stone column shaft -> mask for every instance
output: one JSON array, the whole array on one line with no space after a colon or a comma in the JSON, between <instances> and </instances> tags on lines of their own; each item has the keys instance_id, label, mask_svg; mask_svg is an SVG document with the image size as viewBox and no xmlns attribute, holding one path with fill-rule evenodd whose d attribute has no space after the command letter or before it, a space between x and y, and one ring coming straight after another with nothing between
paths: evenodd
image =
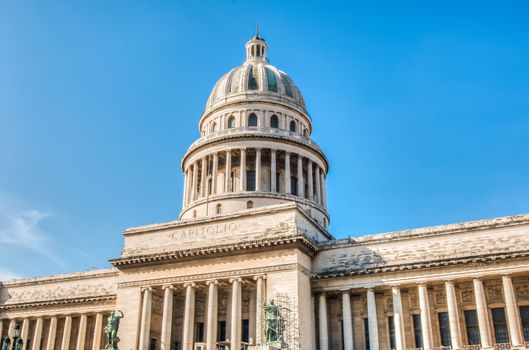
<instances>
[{"instance_id":1,"label":"stone column shaft","mask_svg":"<svg viewBox=\"0 0 529 350\"><path fill-rule=\"evenodd\" d=\"M188 173L187 168L184 172L184 182L183 191L182 208L183 208L187 205L188 191Z\"/></svg>"},{"instance_id":2,"label":"stone column shaft","mask_svg":"<svg viewBox=\"0 0 529 350\"><path fill-rule=\"evenodd\" d=\"M521 320L518 308L516 302L516 298L512 282L511 276L505 275L502 278L503 290L504 292L505 306L508 322L509 329L509 333L511 338L511 342L514 347L520 347L524 346L524 340L522 332Z\"/></svg>"},{"instance_id":3,"label":"stone column shaft","mask_svg":"<svg viewBox=\"0 0 529 350\"><path fill-rule=\"evenodd\" d=\"M433 341L432 324L429 303L427 287L425 284L419 284L418 286L419 302L421 322L422 337L424 350L429 350L433 349Z\"/></svg>"},{"instance_id":4,"label":"stone column shaft","mask_svg":"<svg viewBox=\"0 0 529 350\"><path fill-rule=\"evenodd\" d=\"M262 307L265 301L265 276L263 275L253 277L256 281L256 320L255 324L256 330L256 337L255 341L257 345L261 345L264 340L264 318L263 311Z\"/></svg>"},{"instance_id":5,"label":"stone column shaft","mask_svg":"<svg viewBox=\"0 0 529 350\"><path fill-rule=\"evenodd\" d=\"M318 297L319 305L318 309L319 315L319 343L320 345L319 350L329 350L328 322L326 297L323 291Z\"/></svg>"},{"instance_id":6,"label":"stone column shaft","mask_svg":"<svg viewBox=\"0 0 529 350\"><path fill-rule=\"evenodd\" d=\"M218 153L214 153L213 156L213 161L212 180L212 194L214 195L218 194L218 163L219 159L218 157Z\"/></svg>"},{"instance_id":7,"label":"stone column shaft","mask_svg":"<svg viewBox=\"0 0 529 350\"><path fill-rule=\"evenodd\" d=\"M482 282L479 278L474 278L473 281L475 296L479 328L482 348L486 349L492 347L492 338L490 328L490 321L488 315L488 310Z\"/></svg>"},{"instance_id":8,"label":"stone column shaft","mask_svg":"<svg viewBox=\"0 0 529 350\"><path fill-rule=\"evenodd\" d=\"M216 350L217 330L218 304L218 281L214 280L215 281L208 281L208 295L207 318L206 343L206 350Z\"/></svg>"},{"instance_id":9,"label":"stone column shaft","mask_svg":"<svg viewBox=\"0 0 529 350\"><path fill-rule=\"evenodd\" d=\"M78 332L76 348L78 350L84 350L86 341L87 321L87 315L83 313L80 317L79 328L79 332Z\"/></svg>"},{"instance_id":10,"label":"stone column shaft","mask_svg":"<svg viewBox=\"0 0 529 350\"><path fill-rule=\"evenodd\" d=\"M143 300L142 305L141 320L140 329L139 350L147 350L149 346L150 340L151 323L152 305L152 295L153 289L149 287L144 290Z\"/></svg>"},{"instance_id":11,"label":"stone column shaft","mask_svg":"<svg viewBox=\"0 0 529 350\"><path fill-rule=\"evenodd\" d=\"M99 313L96 316L95 322L93 339L92 350L100 350L101 348L101 341L103 322L103 314Z\"/></svg>"},{"instance_id":12,"label":"stone column shaft","mask_svg":"<svg viewBox=\"0 0 529 350\"><path fill-rule=\"evenodd\" d=\"M190 202L194 202L196 200L197 196L198 176L198 161L195 161L192 166L193 167L193 171L192 188L190 192L191 198Z\"/></svg>"},{"instance_id":13,"label":"stone column shaft","mask_svg":"<svg viewBox=\"0 0 529 350\"><path fill-rule=\"evenodd\" d=\"M231 188L230 190L231 176L232 169L231 162L231 150L227 150L226 152L226 156L225 171L226 172L225 177L225 191L226 193L234 190Z\"/></svg>"},{"instance_id":14,"label":"stone column shaft","mask_svg":"<svg viewBox=\"0 0 529 350\"><path fill-rule=\"evenodd\" d=\"M242 298L241 283L241 279L237 278L231 280L232 285L231 324L231 335L230 339L231 343L230 350L241 350L241 322Z\"/></svg>"},{"instance_id":15,"label":"stone column shaft","mask_svg":"<svg viewBox=\"0 0 529 350\"><path fill-rule=\"evenodd\" d=\"M162 286L164 293L162 323L160 350L171 350L172 335L173 315L173 307L174 299L173 292L174 288L172 285Z\"/></svg>"},{"instance_id":16,"label":"stone column shaft","mask_svg":"<svg viewBox=\"0 0 529 350\"><path fill-rule=\"evenodd\" d=\"M255 187L256 191L259 192L261 191L261 170L262 172L261 165L261 149L259 148L257 149L256 150L256 161L255 170L256 168L255 175L255 182L256 180Z\"/></svg>"},{"instance_id":17,"label":"stone column shaft","mask_svg":"<svg viewBox=\"0 0 529 350\"><path fill-rule=\"evenodd\" d=\"M30 322L29 324L29 319L25 318L23 321L21 332L21 334L20 336L23 341L22 350L26 350L27 342L29 332L29 328Z\"/></svg>"},{"instance_id":18,"label":"stone column shaft","mask_svg":"<svg viewBox=\"0 0 529 350\"><path fill-rule=\"evenodd\" d=\"M326 174L325 176L324 171L322 168L321 173L321 202L323 207L326 208L327 204L326 203Z\"/></svg>"},{"instance_id":19,"label":"stone column shaft","mask_svg":"<svg viewBox=\"0 0 529 350\"><path fill-rule=\"evenodd\" d=\"M456 350L460 350L462 348L461 335L461 331L460 327L458 306L455 289L454 285L452 281L446 281L445 283L447 306L448 310L449 322L451 337L452 349Z\"/></svg>"},{"instance_id":20,"label":"stone column shaft","mask_svg":"<svg viewBox=\"0 0 529 350\"><path fill-rule=\"evenodd\" d=\"M207 196L207 165L208 159L207 161L207 156L206 156L202 158L201 180L200 191L201 198L202 197L203 198Z\"/></svg>"},{"instance_id":21,"label":"stone column shaft","mask_svg":"<svg viewBox=\"0 0 529 350\"><path fill-rule=\"evenodd\" d=\"M369 334L370 350L378 350L379 348L378 325L376 305L376 301L374 289L370 288L367 291L367 298L368 320L368 326Z\"/></svg>"},{"instance_id":22,"label":"stone column shaft","mask_svg":"<svg viewBox=\"0 0 529 350\"><path fill-rule=\"evenodd\" d=\"M303 197L304 197L304 190L303 171L303 158L302 156L298 154L297 172L297 176L298 180L297 187L298 196Z\"/></svg>"},{"instance_id":23,"label":"stone column shaft","mask_svg":"<svg viewBox=\"0 0 529 350\"><path fill-rule=\"evenodd\" d=\"M393 318L394 322L396 350L406 350L406 345L404 329L404 320L400 287L396 286L392 286L392 290L393 308L394 314Z\"/></svg>"},{"instance_id":24,"label":"stone column shaft","mask_svg":"<svg viewBox=\"0 0 529 350\"><path fill-rule=\"evenodd\" d=\"M312 294L311 299L311 322L312 346L312 350L317 350L318 344L316 340L316 332L317 334L316 325L316 317L315 298L314 294Z\"/></svg>"},{"instance_id":25,"label":"stone column shaft","mask_svg":"<svg viewBox=\"0 0 529 350\"><path fill-rule=\"evenodd\" d=\"M57 317L51 317L50 322L48 333L48 336L46 348L48 350L53 350L55 349L55 345L57 328Z\"/></svg>"},{"instance_id":26,"label":"stone column shaft","mask_svg":"<svg viewBox=\"0 0 529 350\"><path fill-rule=\"evenodd\" d=\"M41 348L42 337L43 323L43 319L44 318L41 317L37 318L34 332L32 350L40 350Z\"/></svg>"},{"instance_id":27,"label":"stone column shaft","mask_svg":"<svg viewBox=\"0 0 529 350\"><path fill-rule=\"evenodd\" d=\"M195 290L196 284L192 283L185 284L186 292L185 305L184 316L183 329L182 346L182 350L193 350L193 346L194 340L193 338L194 334L195 306Z\"/></svg>"},{"instance_id":28,"label":"stone column shaft","mask_svg":"<svg viewBox=\"0 0 529 350\"><path fill-rule=\"evenodd\" d=\"M342 295L342 310L343 326L344 350L353 350L354 345L353 340L353 329L351 307L351 297L349 291L344 291Z\"/></svg>"},{"instance_id":29,"label":"stone column shaft","mask_svg":"<svg viewBox=\"0 0 529 350\"><path fill-rule=\"evenodd\" d=\"M290 161L290 153L285 151L285 193L290 194L291 194L291 180Z\"/></svg>"},{"instance_id":30,"label":"stone column shaft","mask_svg":"<svg viewBox=\"0 0 529 350\"><path fill-rule=\"evenodd\" d=\"M240 153L241 151L240 160L240 189L239 189L241 192L246 191L246 180L247 182L246 175L247 177L246 170L246 150L245 148L241 148Z\"/></svg>"},{"instance_id":31,"label":"stone column shaft","mask_svg":"<svg viewBox=\"0 0 529 350\"><path fill-rule=\"evenodd\" d=\"M277 180L276 175L277 177L276 162L276 150L272 148L271 153L271 167L270 174L271 192L277 192Z\"/></svg>"},{"instance_id":32,"label":"stone column shaft","mask_svg":"<svg viewBox=\"0 0 529 350\"><path fill-rule=\"evenodd\" d=\"M315 169L316 195L316 199L315 201L319 204L321 204L321 193L320 174L320 169L318 165L315 165Z\"/></svg>"},{"instance_id":33,"label":"stone column shaft","mask_svg":"<svg viewBox=\"0 0 529 350\"><path fill-rule=\"evenodd\" d=\"M65 319L63 335L62 341L61 350L68 350L69 348L71 334L72 318L71 316L66 316Z\"/></svg>"},{"instance_id":34,"label":"stone column shaft","mask_svg":"<svg viewBox=\"0 0 529 350\"><path fill-rule=\"evenodd\" d=\"M308 159L307 160L307 175L308 195L310 201L314 200L314 182L312 178L312 160Z\"/></svg>"}]
</instances>

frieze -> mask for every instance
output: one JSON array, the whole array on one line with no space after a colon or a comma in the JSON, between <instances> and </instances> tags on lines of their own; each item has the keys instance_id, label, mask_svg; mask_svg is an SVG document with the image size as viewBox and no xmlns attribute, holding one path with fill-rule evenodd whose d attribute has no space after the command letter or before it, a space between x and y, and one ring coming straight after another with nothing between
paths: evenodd
<instances>
[{"instance_id":1,"label":"frieze","mask_svg":"<svg viewBox=\"0 0 529 350\"><path fill-rule=\"evenodd\" d=\"M153 294L152 297L152 308L153 312L158 314L162 314L163 305L163 301L162 297L156 294Z\"/></svg>"},{"instance_id":2,"label":"frieze","mask_svg":"<svg viewBox=\"0 0 529 350\"><path fill-rule=\"evenodd\" d=\"M446 295L444 291L442 290L435 290L434 293L434 302L436 306L445 306L446 304Z\"/></svg>"},{"instance_id":3,"label":"frieze","mask_svg":"<svg viewBox=\"0 0 529 350\"><path fill-rule=\"evenodd\" d=\"M495 285L487 285L486 288L487 294L486 292L488 302L490 303L495 302L499 302L503 301L503 293L501 285L497 284L493 284Z\"/></svg>"},{"instance_id":4,"label":"frieze","mask_svg":"<svg viewBox=\"0 0 529 350\"><path fill-rule=\"evenodd\" d=\"M466 304L470 304L474 302L474 294L473 290L469 288L465 288L460 290L461 298L462 302Z\"/></svg>"},{"instance_id":5,"label":"frieze","mask_svg":"<svg viewBox=\"0 0 529 350\"><path fill-rule=\"evenodd\" d=\"M124 282L118 283L118 288L138 287L145 286L154 286L168 284L180 284L185 282L198 281L205 281L211 279L226 279L235 276L252 276L258 274L289 270L294 270L304 267L294 263L261 268L257 268L238 270L226 271L222 272L193 275L169 278L146 280L130 282Z\"/></svg>"},{"instance_id":6,"label":"frieze","mask_svg":"<svg viewBox=\"0 0 529 350\"><path fill-rule=\"evenodd\" d=\"M112 280L110 284L60 284L54 286L43 284L38 288L15 288L5 288L0 291L0 303L6 305L15 303L36 302L70 299L76 298L104 296L115 295L117 289L115 284Z\"/></svg>"},{"instance_id":7,"label":"frieze","mask_svg":"<svg viewBox=\"0 0 529 350\"><path fill-rule=\"evenodd\" d=\"M75 304L82 303L89 303L92 305L112 305L115 303L116 295L110 295L106 296L100 296L77 298L71 298L59 300L46 301L34 302L27 302L12 304L0 305L0 310L6 310L24 308L28 308L35 309L43 307L61 305Z\"/></svg>"},{"instance_id":8,"label":"frieze","mask_svg":"<svg viewBox=\"0 0 529 350\"><path fill-rule=\"evenodd\" d=\"M529 284L525 283L523 284L516 284L514 287L516 298L516 299L521 300L529 300Z\"/></svg>"}]
</instances>

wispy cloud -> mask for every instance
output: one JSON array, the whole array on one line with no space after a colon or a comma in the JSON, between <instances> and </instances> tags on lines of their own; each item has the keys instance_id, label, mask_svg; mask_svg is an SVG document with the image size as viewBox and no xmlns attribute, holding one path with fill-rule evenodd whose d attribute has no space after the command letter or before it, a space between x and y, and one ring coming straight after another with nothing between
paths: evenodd
<instances>
[{"instance_id":1,"label":"wispy cloud","mask_svg":"<svg viewBox=\"0 0 529 350\"><path fill-rule=\"evenodd\" d=\"M13 205L7 207L5 202L0 204L0 244L30 250L43 256L62 266L66 263L53 252L52 241L49 235L41 227L42 221L53 216L52 213L34 209L28 210L18 209ZM0 269L0 274L3 272Z\"/></svg>"}]
</instances>

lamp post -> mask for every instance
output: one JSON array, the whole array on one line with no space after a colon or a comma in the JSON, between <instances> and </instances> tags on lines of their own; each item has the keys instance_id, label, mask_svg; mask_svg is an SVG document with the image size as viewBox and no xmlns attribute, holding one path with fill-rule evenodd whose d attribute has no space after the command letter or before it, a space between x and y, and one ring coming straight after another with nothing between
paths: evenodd
<instances>
[{"instance_id":1,"label":"lamp post","mask_svg":"<svg viewBox=\"0 0 529 350\"><path fill-rule=\"evenodd\" d=\"M21 329L19 324L15 322L15 326L11 335L13 339L13 343L11 347L12 350L21 350L23 346L23 342L22 338L20 338ZM2 350L10 350L10 346L11 342L9 336L4 339L2 347Z\"/></svg>"}]
</instances>

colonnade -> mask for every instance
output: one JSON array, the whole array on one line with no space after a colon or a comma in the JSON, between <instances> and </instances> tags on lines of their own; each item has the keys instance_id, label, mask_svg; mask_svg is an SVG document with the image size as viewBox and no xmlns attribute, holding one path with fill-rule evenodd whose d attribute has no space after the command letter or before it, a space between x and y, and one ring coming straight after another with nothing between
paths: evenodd
<instances>
[{"instance_id":1,"label":"colonnade","mask_svg":"<svg viewBox=\"0 0 529 350\"><path fill-rule=\"evenodd\" d=\"M511 275L504 275L501 277L503 294L510 344L503 344L510 348L524 348L527 344L522 331L521 319L515 295ZM448 347L455 350L464 349L476 349L476 345L463 344L459 311L461 307L456 296L455 282L447 279L444 283L446 299L446 305L449 321L450 345L442 344L436 348ZM493 336L490 316L482 279L473 277L473 291L481 344L477 349L489 349L498 348ZM430 301L428 295L428 284L419 282L414 288L407 285L406 289L416 288L419 301L422 346L423 350L434 350L434 341L433 324ZM406 344L406 337L404 323L404 312L400 286L396 285L391 287L393 315L394 345L395 350L404 350L416 347L416 344ZM368 339L364 339L364 344L368 342L370 350L378 350L381 338L379 334L379 324L380 316L375 297L375 291L380 292L382 287L368 288L364 291L366 300L367 314L367 329ZM363 325L353 325L351 302L351 290L341 290L342 315L343 325L342 330L343 350L353 350L354 327ZM318 350L330 350L329 321L326 292L322 292L317 295L318 303L318 327L317 331L319 335Z\"/></svg>"},{"instance_id":2,"label":"colonnade","mask_svg":"<svg viewBox=\"0 0 529 350\"><path fill-rule=\"evenodd\" d=\"M205 317L205 324L206 330L205 345L207 350L217 350L218 329L219 287L228 285L231 292L228 302L230 308L227 312L229 323L229 333L226 340L231 350L240 350L242 346L242 302L243 288L255 289L250 298L249 343L260 344L263 339L263 318L262 305L265 299L265 275L257 275L252 277L236 277L225 280L209 280L201 282L188 282L178 285L164 285L159 287L163 292L162 328L160 343L160 350L171 350L173 335L173 309L176 303L183 302L183 318L181 340L181 350L194 350L195 338L194 334L196 318L195 310L197 289L207 288L207 303ZM148 350L151 337L152 307L153 294L156 288L149 286L143 288L139 341L139 350ZM176 300L174 292L179 288L184 296L183 300Z\"/></svg>"},{"instance_id":3,"label":"colonnade","mask_svg":"<svg viewBox=\"0 0 529 350\"><path fill-rule=\"evenodd\" d=\"M7 336L13 344L12 334L17 323L22 322L20 336L23 341L23 346L22 350L53 350L57 349L64 350L101 350L103 338L104 313L98 313L94 314L85 314L30 318L14 319L0 319L0 331L4 330L1 335L3 340ZM90 326L88 321L89 317L95 319ZM76 319L75 326L73 320ZM7 328L3 325L8 324Z\"/></svg>"},{"instance_id":4,"label":"colonnade","mask_svg":"<svg viewBox=\"0 0 529 350\"><path fill-rule=\"evenodd\" d=\"M229 149L204 156L188 165L184 172L184 186L183 205L186 206L209 195L218 195L233 192L255 191L260 192L280 192L298 196L312 201L321 206L326 207L326 188L325 171L313 160L300 154L293 153L283 150L240 147L236 149ZM249 184L247 170L252 169L255 175L255 181ZM298 182L295 186L291 183L292 179ZM238 177L233 171L238 168ZM222 173L222 182L218 179ZM238 181L235 187L235 177ZM283 183L277 183L280 178ZM238 166L233 165L236 160ZM264 171L269 173L263 176ZM225 169L220 169L221 165Z\"/></svg>"}]
</instances>

